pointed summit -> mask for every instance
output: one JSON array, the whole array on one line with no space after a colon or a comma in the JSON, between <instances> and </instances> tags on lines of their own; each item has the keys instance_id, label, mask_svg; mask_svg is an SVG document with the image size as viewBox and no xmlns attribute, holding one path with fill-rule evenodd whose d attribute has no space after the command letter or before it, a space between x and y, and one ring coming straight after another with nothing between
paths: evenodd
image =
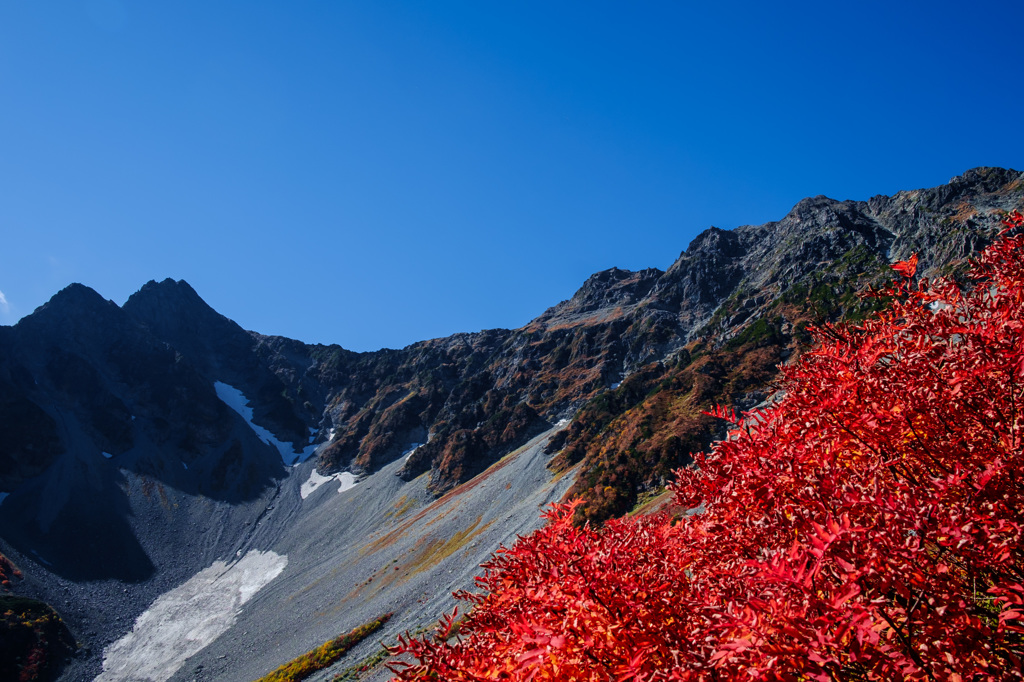
<instances>
[{"instance_id":1,"label":"pointed summit","mask_svg":"<svg viewBox=\"0 0 1024 682\"><path fill-rule=\"evenodd\" d=\"M73 283L58 292L47 302L17 323L16 327L25 331L34 330L30 333L52 334L58 337L76 338L93 337L103 328L117 328L123 326L127 321L120 308L112 301L105 299L93 289L80 283Z\"/></svg>"},{"instance_id":2,"label":"pointed summit","mask_svg":"<svg viewBox=\"0 0 1024 682\"><path fill-rule=\"evenodd\" d=\"M634 308L650 291L656 282L663 274L659 269L651 268L634 272L617 268L612 268L591 275L570 299L550 308L534 322L547 326L573 326L579 324L591 324L618 318Z\"/></svg>"},{"instance_id":3,"label":"pointed summit","mask_svg":"<svg viewBox=\"0 0 1024 682\"><path fill-rule=\"evenodd\" d=\"M229 339L241 340L245 344L249 343L249 334L238 325L209 306L186 281L167 278L160 282L150 281L128 299L122 308L129 316L145 325L157 336L184 353L202 356L206 354L207 348L200 349L195 346L207 346L212 339L221 341Z\"/></svg>"},{"instance_id":4,"label":"pointed summit","mask_svg":"<svg viewBox=\"0 0 1024 682\"><path fill-rule=\"evenodd\" d=\"M243 328L208 305L186 281L167 279L160 282L150 281L128 299L123 308L126 313L183 356L212 383L220 381L240 391L256 402L255 422L271 431L279 440L305 443L308 437L306 423L296 414L294 404L284 397L285 385L259 358L256 351L260 336Z\"/></svg>"},{"instance_id":5,"label":"pointed summit","mask_svg":"<svg viewBox=\"0 0 1024 682\"><path fill-rule=\"evenodd\" d=\"M191 317L198 315L223 317L207 304L185 280L175 280L167 278L160 282L151 280L129 298L124 305L124 310L134 317L148 323L162 318L183 315Z\"/></svg>"},{"instance_id":6,"label":"pointed summit","mask_svg":"<svg viewBox=\"0 0 1024 682\"><path fill-rule=\"evenodd\" d=\"M56 309L66 313L74 310L92 312L105 311L118 308L116 304L109 300L105 299L93 289L80 283L72 283L54 294L48 302L39 308L37 312Z\"/></svg>"}]
</instances>

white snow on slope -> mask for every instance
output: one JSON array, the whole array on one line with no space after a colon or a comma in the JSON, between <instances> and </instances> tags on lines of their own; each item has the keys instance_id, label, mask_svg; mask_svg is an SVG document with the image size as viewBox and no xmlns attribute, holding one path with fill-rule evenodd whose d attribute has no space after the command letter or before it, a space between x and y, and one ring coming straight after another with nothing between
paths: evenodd
<instances>
[{"instance_id":1,"label":"white snow on slope","mask_svg":"<svg viewBox=\"0 0 1024 682\"><path fill-rule=\"evenodd\" d=\"M355 476L348 472L342 472L329 476L320 475L315 468L311 471L310 477L300 488L300 495L302 499L306 499L313 492L321 486L332 481L337 481L340 483L338 491L339 494L354 487L358 482Z\"/></svg>"},{"instance_id":2,"label":"white snow on slope","mask_svg":"<svg viewBox=\"0 0 1024 682\"><path fill-rule=\"evenodd\" d=\"M352 474L348 472L342 472L336 475L340 485L338 491L339 494L344 492L354 487L357 483L356 477Z\"/></svg>"},{"instance_id":3,"label":"white snow on slope","mask_svg":"<svg viewBox=\"0 0 1024 682\"><path fill-rule=\"evenodd\" d=\"M407 461L412 454L423 444L414 442L409 444L408 448L403 452L402 451L402 456L405 456L403 461Z\"/></svg>"},{"instance_id":4,"label":"white snow on slope","mask_svg":"<svg viewBox=\"0 0 1024 682\"><path fill-rule=\"evenodd\" d=\"M2 505L4 501L8 496L11 493L4 492L0 492L0 505Z\"/></svg>"},{"instance_id":5,"label":"white snow on slope","mask_svg":"<svg viewBox=\"0 0 1024 682\"><path fill-rule=\"evenodd\" d=\"M103 671L94 682L165 682L189 659L234 625L242 606L262 588L282 572L288 562L287 556L253 550L231 566L222 561L217 561L180 586L160 596L136 621L132 631L104 650Z\"/></svg>"},{"instance_id":6,"label":"white snow on slope","mask_svg":"<svg viewBox=\"0 0 1024 682\"><path fill-rule=\"evenodd\" d=\"M310 445L304 448L301 454L296 455L292 444L280 441L267 429L253 422L253 409L250 405L250 402L240 390L218 380L214 385L217 396L244 419L261 440L276 448L280 453L285 465L290 466L297 461L305 461L318 446Z\"/></svg>"},{"instance_id":7,"label":"white snow on slope","mask_svg":"<svg viewBox=\"0 0 1024 682\"><path fill-rule=\"evenodd\" d=\"M300 495L302 499L305 499L314 491L324 484L334 480L335 476L324 476L319 474L314 467L310 474L310 478L300 486Z\"/></svg>"}]
</instances>

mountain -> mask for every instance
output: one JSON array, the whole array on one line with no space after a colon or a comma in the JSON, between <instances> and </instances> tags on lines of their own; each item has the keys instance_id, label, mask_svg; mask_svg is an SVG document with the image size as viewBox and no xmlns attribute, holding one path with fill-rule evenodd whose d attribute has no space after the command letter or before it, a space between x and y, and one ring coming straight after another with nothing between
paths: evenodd
<instances>
[{"instance_id":1,"label":"mountain","mask_svg":"<svg viewBox=\"0 0 1024 682\"><path fill-rule=\"evenodd\" d=\"M148 282L120 308L83 285L71 285L13 327L0 328L0 550L22 574L9 580L11 593L54 606L80 646L61 679L254 679L330 638L393 611L383 637L426 625L450 607L449 592L470 585L478 566L499 546L538 526L538 506L570 494L584 497L579 519L596 522L657 502L672 471L722 433L703 411L718 403L748 409L771 398L777 365L798 355L808 342L807 325L863 318L879 303L856 294L891 277L890 264L919 252L921 273L958 275L965 259L993 239L1004 212L1024 206L1024 173L979 167L939 187L858 201L806 198L779 221L729 230L710 228L694 239L667 270L606 270L590 277L571 299L558 303L518 330L495 329L425 341L400 349L363 353L247 331L209 307L186 282ZM207 633L190 644L159 624L207 613L197 630ZM373 652L369 642L353 658Z\"/></svg>"}]
</instances>

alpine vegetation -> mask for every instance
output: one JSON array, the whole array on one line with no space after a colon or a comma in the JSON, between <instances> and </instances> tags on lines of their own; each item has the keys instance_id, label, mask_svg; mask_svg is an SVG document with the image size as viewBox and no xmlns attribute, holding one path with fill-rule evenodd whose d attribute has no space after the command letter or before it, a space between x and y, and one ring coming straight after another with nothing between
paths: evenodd
<instances>
[{"instance_id":1,"label":"alpine vegetation","mask_svg":"<svg viewBox=\"0 0 1024 682\"><path fill-rule=\"evenodd\" d=\"M456 639L449 639L455 618L447 617L434 636L402 639L394 651L417 659L391 664L399 679L490 680L1006 680L1024 677L1024 258L1024 217L1016 212L1006 217L1004 235L971 265L966 286L949 279L916 280L917 255L892 266L900 276L896 283L867 295L887 300L887 309L861 323L813 329L818 345L782 371L782 398L772 406L741 415L722 407L714 413L734 426L728 437L676 473L674 502L690 513L612 520L600 529L572 525L575 503L553 507L545 527L497 554L477 581L480 592L460 595L471 607Z\"/></svg>"}]
</instances>

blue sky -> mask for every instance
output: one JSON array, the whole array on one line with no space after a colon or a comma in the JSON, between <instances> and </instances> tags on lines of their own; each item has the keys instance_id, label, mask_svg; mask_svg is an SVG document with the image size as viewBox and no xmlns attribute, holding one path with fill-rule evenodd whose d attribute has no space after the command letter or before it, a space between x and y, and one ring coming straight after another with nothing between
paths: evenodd
<instances>
[{"instance_id":1,"label":"blue sky","mask_svg":"<svg viewBox=\"0 0 1024 682\"><path fill-rule=\"evenodd\" d=\"M72 281L83 282L119 304L149 279L187 279L213 307L249 329L360 350L403 346L416 340L493 327L518 327L574 292L590 273L607 268L667 267L701 229L778 220L798 199L815 194L853 200L941 183L973 166L1024 167L1020 31L1024 2L863 2L851 3L529 2L241 1L166 2L2 0L0 18L0 324L12 324Z\"/></svg>"}]
</instances>

